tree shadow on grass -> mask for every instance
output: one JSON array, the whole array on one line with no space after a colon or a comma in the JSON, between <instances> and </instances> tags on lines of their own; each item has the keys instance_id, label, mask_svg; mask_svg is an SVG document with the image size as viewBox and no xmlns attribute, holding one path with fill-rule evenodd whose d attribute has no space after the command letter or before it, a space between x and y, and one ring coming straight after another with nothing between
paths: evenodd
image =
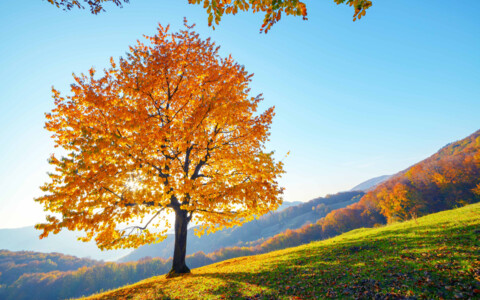
<instances>
[{"instance_id":1,"label":"tree shadow on grass","mask_svg":"<svg viewBox=\"0 0 480 300\"><path fill-rule=\"evenodd\" d=\"M472 231L478 230L478 226L473 225L438 231L439 237L425 234L410 235L408 231L392 237L391 233L376 236L376 241L357 241L341 240L334 244L310 250L306 249L284 261L278 261L277 265L271 264L260 265L266 271L215 272L195 275L191 276L209 277L221 280L226 284L210 290L211 297L226 295L230 299L268 299L287 298L295 296L301 299L323 298L398 299L414 299L418 297L437 298L474 298L479 296L475 290L480 290L480 282L475 279L475 274L480 272L480 264L477 263L480 244L471 240ZM468 270L464 269L466 264L474 265ZM218 264L219 269L226 265Z\"/></svg>"},{"instance_id":2,"label":"tree shadow on grass","mask_svg":"<svg viewBox=\"0 0 480 300\"><path fill-rule=\"evenodd\" d=\"M274 299L283 298L296 299L333 298L356 299L396 299L439 298L452 299L456 297L475 298L479 296L474 290L480 290L480 282L475 278L480 276L480 263L476 263L480 247L479 241L472 239L479 226L463 224L465 226L449 228L433 228L426 226L419 226L400 230L374 233L361 240L339 239L329 244L308 246L291 253L280 254L267 260L262 257L246 257L219 263L209 269L218 268L218 272L195 274L188 275L193 281L177 281L186 293L202 284L204 298L231 299ZM123 294L119 292L108 296L118 299L126 299L136 292L147 293L153 290L155 294L140 299L170 299L168 289L163 292L161 283L147 282ZM466 270L464 265L472 265L471 270ZM191 299L188 294L184 294L182 299ZM192 284L191 288L184 284Z\"/></svg>"}]
</instances>

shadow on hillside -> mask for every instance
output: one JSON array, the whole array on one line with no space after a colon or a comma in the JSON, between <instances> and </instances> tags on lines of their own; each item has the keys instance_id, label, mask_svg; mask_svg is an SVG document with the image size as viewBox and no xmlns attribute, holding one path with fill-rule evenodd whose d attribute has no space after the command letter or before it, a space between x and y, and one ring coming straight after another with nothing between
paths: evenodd
<instances>
[{"instance_id":1,"label":"shadow on hillside","mask_svg":"<svg viewBox=\"0 0 480 300\"><path fill-rule=\"evenodd\" d=\"M244 271L223 273L222 271L190 276L208 277L220 280L224 283L210 291L211 295L220 296L227 290L235 298L266 299L293 296L308 298L314 296L335 298L340 297L353 298L404 299L414 295L434 296L452 298L462 295L467 296L475 296L472 291L480 288L480 284L469 271L465 271L464 266L466 262L474 262L478 257L480 242L471 238L478 232L478 226L470 225L464 227L438 230L427 227L415 227L392 235L392 232L381 232L373 237L372 241L358 241L341 240L334 244L304 250L283 261L261 265L269 270L260 272L254 269L250 272ZM249 290L258 290L257 295L244 294L244 286L249 286ZM242 261L234 262L237 268L242 265ZM226 265L221 263L216 266L220 269ZM480 272L479 264L473 272ZM248 268L248 259L244 263Z\"/></svg>"},{"instance_id":2,"label":"shadow on hillside","mask_svg":"<svg viewBox=\"0 0 480 300\"><path fill-rule=\"evenodd\" d=\"M480 278L480 263L476 263L480 249L479 232L478 224L459 221L459 226L452 227L452 222L444 228L441 223L438 227L418 225L395 230L384 230L370 233L360 240L350 236L323 244L306 246L293 252L279 253L270 258L258 256L241 257L228 261L221 262L209 267L210 273L192 274L185 277L195 279L184 287L186 293L191 288L202 288L205 298L248 299L276 299L284 297L295 299L295 295L301 299L324 298L371 299L394 299L439 298L452 299L456 297L471 298L479 297L474 291L480 289L480 281L474 278ZM120 299L128 299L139 292L147 299L169 299L167 286L164 293L162 282L153 281L135 286L135 289L121 290L108 296ZM471 265L470 271L466 269L465 265Z\"/></svg>"}]
</instances>

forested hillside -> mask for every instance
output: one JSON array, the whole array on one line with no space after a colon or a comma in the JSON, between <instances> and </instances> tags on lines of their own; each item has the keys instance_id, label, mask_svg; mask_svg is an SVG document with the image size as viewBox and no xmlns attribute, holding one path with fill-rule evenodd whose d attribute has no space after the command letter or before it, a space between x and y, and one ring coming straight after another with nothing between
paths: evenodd
<instances>
[{"instance_id":1,"label":"forested hillside","mask_svg":"<svg viewBox=\"0 0 480 300\"><path fill-rule=\"evenodd\" d=\"M400 173L377 187L366 195L358 205L366 207L373 207L386 217L388 221L403 220L422 215L452 208L458 206L476 202L480 200L480 130L465 139L449 144L432 156Z\"/></svg>"},{"instance_id":2,"label":"forested hillside","mask_svg":"<svg viewBox=\"0 0 480 300\"><path fill-rule=\"evenodd\" d=\"M462 140L449 144L430 157L395 175L366 194L359 202L348 207L332 212L323 220L322 229L328 234L336 234L360 227L366 227L400 220L404 220L480 201L480 130Z\"/></svg>"},{"instance_id":3,"label":"forested hillside","mask_svg":"<svg viewBox=\"0 0 480 300\"><path fill-rule=\"evenodd\" d=\"M101 262L89 259L81 259L73 256L65 255L58 253L42 253L27 251L12 252L5 250L0 250L0 299L3 299L6 295L7 287L11 285L21 277L27 276L36 276L34 274L42 274L55 271L58 272L72 271L84 267L90 267L98 264Z\"/></svg>"},{"instance_id":4,"label":"forested hillside","mask_svg":"<svg viewBox=\"0 0 480 300\"><path fill-rule=\"evenodd\" d=\"M246 223L241 226L230 228L200 237L194 235L193 228L189 230L187 239L187 254L192 254L201 251L205 253L209 253L225 247L252 245L252 242L256 244L284 231L290 229L297 229L308 223L314 223L324 217L331 211L349 205L358 201L364 193L360 191L351 191L317 198L307 202L265 215L256 220ZM174 240L173 235L169 235L162 243L142 246L118 261L122 262L135 261L145 257L160 257L166 259L172 255Z\"/></svg>"}]
</instances>

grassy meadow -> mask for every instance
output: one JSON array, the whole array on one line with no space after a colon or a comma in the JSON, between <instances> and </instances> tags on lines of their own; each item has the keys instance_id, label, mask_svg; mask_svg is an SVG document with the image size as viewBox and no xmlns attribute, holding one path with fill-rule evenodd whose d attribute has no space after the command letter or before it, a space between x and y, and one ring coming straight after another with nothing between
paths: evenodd
<instances>
[{"instance_id":1,"label":"grassy meadow","mask_svg":"<svg viewBox=\"0 0 480 300\"><path fill-rule=\"evenodd\" d=\"M164 276L158 276L115 290L91 296L83 299L313 299L317 298L414 299L467 299L480 298L480 203L430 215L417 219L373 229L358 229L330 239L266 254L232 259L192 270L192 274L167 280Z\"/></svg>"}]
</instances>

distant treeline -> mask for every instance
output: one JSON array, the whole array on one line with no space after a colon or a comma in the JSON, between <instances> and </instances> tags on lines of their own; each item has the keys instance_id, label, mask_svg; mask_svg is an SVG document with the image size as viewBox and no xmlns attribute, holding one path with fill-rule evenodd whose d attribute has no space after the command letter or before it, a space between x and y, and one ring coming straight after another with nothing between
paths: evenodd
<instances>
[{"instance_id":1,"label":"distant treeline","mask_svg":"<svg viewBox=\"0 0 480 300\"><path fill-rule=\"evenodd\" d=\"M295 230L288 230L249 247L232 247L224 248L209 254L199 252L187 257L187 264L194 268L236 257L264 253L331 237L361 227L370 227L396 221L419 217L423 215L480 201L480 130L472 135L458 142L448 145L429 158L396 175L362 197L360 201L347 207L332 211L324 218ZM163 274L169 271L172 260L156 259L145 259L141 261L121 264L109 263L82 268L76 271L41 273L22 275L17 281L0 291L0 299L57 299L80 296L98 291L117 287L156 275Z\"/></svg>"}]
</instances>

